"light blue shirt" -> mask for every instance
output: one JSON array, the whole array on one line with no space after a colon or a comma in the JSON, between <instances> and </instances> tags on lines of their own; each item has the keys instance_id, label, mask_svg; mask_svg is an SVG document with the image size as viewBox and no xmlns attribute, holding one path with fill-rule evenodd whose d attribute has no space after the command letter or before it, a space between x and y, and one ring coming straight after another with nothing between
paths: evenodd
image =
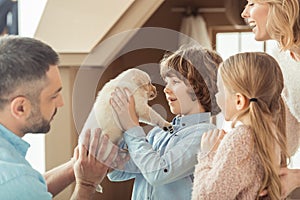
<instances>
[{"instance_id":1,"label":"light blue shirt","mask_svg":"<svg viewBox=\"0 0 300 200\"><path fill-rule=\"evenodd\" d=\"M37 171L32 168L25 158L27 151L30 146L28 143L21 138L17 136L0 124L0 200L48 200L52 199L52 195L47 190L47 186L45 181L42 175Z\"/></svg>"},{"instance_id":2,"label":"light blue shirt","mask_svg":"<svg viewBox=\"0 0 300 200\"><path fill-rule=\"evenodd\" d=\"M209 123L210 117L210 113L200 113L181 117L178 116L173 119L174 133L164 131L158 127L152 129L147 136L141 127L135 127L129 130L124 133L124 140L128 148L131 159L126 165L123 171L115 170L108 174L108 178L113 181L123 181L135 178L132 199L135 200L190 200L192 191L193 177L194 167L197 162L197 154L199 150L201 138L202 134L215 126Z\"/></svg>"}]
</instances>

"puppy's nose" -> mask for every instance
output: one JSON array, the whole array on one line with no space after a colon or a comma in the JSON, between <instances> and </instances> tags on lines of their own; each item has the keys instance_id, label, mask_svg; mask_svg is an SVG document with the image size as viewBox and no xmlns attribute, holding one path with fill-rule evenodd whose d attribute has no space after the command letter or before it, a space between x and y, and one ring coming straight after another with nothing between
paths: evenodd
<instances>
[{"instance_id":1,"label":"puppy's nose","mask_svg":"<svg viewBox=\"0 0 300 200\"><path fill-rule=\"evenodd\" d=\"M150 98L155 98L157 95L157 91L155 86L151 85L150 96Z\"/></svg>"},{"instance_id":2,"label":"puppy's nose","mask_svg":"<svg viewBox=\"0 0 300 200\"><path fill-rule=\"evenodd\" d=\"M156 97L156 93L151 92L150 97L152 99Z\"/></svg>"}]
</instances>

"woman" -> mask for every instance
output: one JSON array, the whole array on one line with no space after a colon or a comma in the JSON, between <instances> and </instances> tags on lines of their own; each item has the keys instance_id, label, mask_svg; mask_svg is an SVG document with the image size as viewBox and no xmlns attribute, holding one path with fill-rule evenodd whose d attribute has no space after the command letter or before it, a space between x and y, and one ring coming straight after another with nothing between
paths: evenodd
<instances>
[{"instance_id":1,"label":"woman","mask_svg":"<svg viewBox=\"0 0 300 200\"><path fill-rule=\"evenodd\" d=\"M300 39L299 8L299 4L298 0L249 0L244 10L241 15L251 27L257 41L263 41L271 39L277 40L282 50L290 50L293 58L299 61L300 49Z\"/></svg>"},{"instance_id":2,"label":"woman","mask_svg":"<svg viewBox=\"0 0 300 200\"><path fill-rule=\"evenodd\" d=\"M287 52L282 52L279 54L278 61L282 69L285 83L285 87L282 95L288 108L286 111L287 117L287 130L288 146L290 155L294 154L298 148L300 135L300 107L299 103L300 95L300 89L297 85L297 80L300 74L300 64L298 63L300 60L300 31L299 0L249 0L244 10L241 15L251 27L257 41L263 41L271 39L276 40L279 44L280 49ZM281 171L281 179L283 186L283 197L285 197L296 188L300 186L300 169L291 169L283 168Z\"/></svg>"}]
</instances>

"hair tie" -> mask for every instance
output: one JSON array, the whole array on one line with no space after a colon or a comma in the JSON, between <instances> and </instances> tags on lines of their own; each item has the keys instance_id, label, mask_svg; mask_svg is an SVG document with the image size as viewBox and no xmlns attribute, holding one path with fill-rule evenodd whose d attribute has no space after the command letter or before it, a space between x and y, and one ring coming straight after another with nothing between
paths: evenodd
<instances>
[{"instance_id":1,"label":"hair tie","mask_svg":"<svg viewBox=\"0 0 300 200\"><path fill-rule=\"evenodd\" d=\"M250 102L257 102L258 101L257 98L250 98Z\"/></svg>"}]
</instances>

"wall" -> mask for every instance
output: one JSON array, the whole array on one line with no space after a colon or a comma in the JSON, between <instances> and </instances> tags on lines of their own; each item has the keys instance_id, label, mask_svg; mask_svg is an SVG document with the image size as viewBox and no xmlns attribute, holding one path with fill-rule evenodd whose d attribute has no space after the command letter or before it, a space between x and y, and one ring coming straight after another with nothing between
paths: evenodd
<instances>
[{"instance_id":1,"label":"wall","mask_svg":"<svg viewBox=\"0 0 300 200\"><path fill-rule=\"evenodd\" d=\"M62 81L63 88L62 93L64 100L65 105L59 109L51 125L51 130L46 136L46 141L45 145L46 155L45 154L46 162L46 170L51 169L70 160L73 154L73 150L76 145L77 141L77 133L75 130L72 114L72 98L73 84L75 77L77 69L70 67L64 67L60 69ZM73 185L71 185L63 192L53 199L56 200L64 200L69 199L71 194L73 190Z\"/></svg>"},{"instance_id":2,"label":"wall","mask_svg":"<svg viewBox=\"0 0 300 200\"><path fill-rule=\"evenodd\" d=\"M40 20L44 11L44 9L47 3L47 0L38 0L40 1L32 0L27 0L25 1L18 1L19 27L19 35L23 36L32 37L34 36Z\"/></svg>"}]
</instances>

